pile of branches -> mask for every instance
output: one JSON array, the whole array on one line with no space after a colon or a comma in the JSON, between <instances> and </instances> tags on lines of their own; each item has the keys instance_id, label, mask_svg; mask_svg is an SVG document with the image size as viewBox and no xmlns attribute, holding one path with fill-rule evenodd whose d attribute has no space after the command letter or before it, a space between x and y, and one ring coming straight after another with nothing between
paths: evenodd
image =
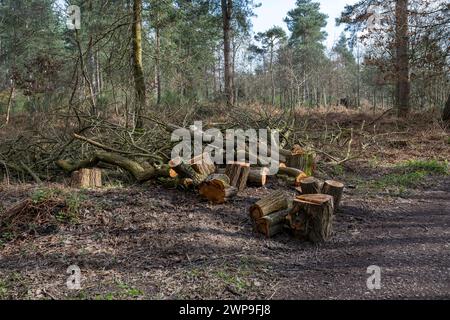
<instances>
[{"instance_id":1,"label":"pile of branches","mask_svg":"<svg viewBox=\"0 0 450 320\"><path fill-rule=\"evenodd\" d=\"M72 172L84 167L97 167L111 169L115 167L130 173L132 179L138 182L144 182L159 176L167 176L167 166L174 143L170 140L172 132L177 129L184 128L202 116L193 110L168 111L164 114L143 116L145 125L143 129L137 129L131 124L132 114L129 118L102 118L74 109L70 113L65 112L33 116L27 128L18 127L17 134L10 133L12 127L4 128L4 133L0 132L0 171L7 180L11 177L24 181L32 179L36 182L53 181L60 176L59 172L61 168L67 172ZM344 157L338 157L316 147L308 140L307 129L296 116L293 110L236 108L231 110L222 109L215 107L216 114L205 125L203 129L216 128L224 131L228 129L239 128L245 130L251 128L266 128L270 131L277 130L280 134L280 148L285 149L298 143L304 150L313 150L323 158L336 164L341 164L356 157L351 154L352 131L338 149L346 151ZM340 136L331 142L343 140ZM282 150L282 157L287 152Z\"/></svg>"},{"instance_id":2,"label":"pile of branches","mask_svg":"<svg viewBox=\"0 0 450 320\"><path fill-rule=\"evenodd\" d=\"M31 234L49 234L57 231L60 224L64 221L63 217L67 217L70 213L70 207L66 200L61 197L53 196L39 201L29 198L23 201L6 210L0 214L0 239L5 240L13 240L20 236L25 236Z\"/></svg>"}]
</instances>

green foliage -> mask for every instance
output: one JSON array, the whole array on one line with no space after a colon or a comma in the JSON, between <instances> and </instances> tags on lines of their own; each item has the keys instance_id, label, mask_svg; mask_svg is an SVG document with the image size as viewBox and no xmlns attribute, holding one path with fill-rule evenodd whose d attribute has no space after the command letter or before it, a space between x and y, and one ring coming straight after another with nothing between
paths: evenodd
<instances>
[{"instance_id":1,"label":"green foliage","mask_svg":"<svg viewBox=\"0 0 450 320\"><path fill-rule=\"evenodd\" d=\"M31 196L32 201L36 204L42 202L58 195L62 192L61 191L57 189L47 188L40 188L36 190L35 190Z\"/></svg>"},{"instance_id":2,"label":"green foliage","mask_svg":"<svg viewBox=\"0 0 450 320\"><path fill-rule=\"evenodd\" d=\"M85 199L83 195L79 194L68 194L70 195L66 195L65 199L66 205L66 210L61 211L57 216L58 219L63 222L77 222L80 210L82 204Z\"/></svg>"},{"instance_id":3,"label":"green foliage","mask_svg":"<svg viewBox=\"0 0 450 320\"><path fill-rule=\"evenodd\" d=\"M320 3L309 0L297 0L296 4L296 8L288 12L288 16L285 20L288 26L288 29L292 32L290 40L290 44L310 54L317 53L322 53L323 47L322 40L323 42L328 34L322 30L327 24L327 15L320 12Z\"/></svg>"}]
</instances>

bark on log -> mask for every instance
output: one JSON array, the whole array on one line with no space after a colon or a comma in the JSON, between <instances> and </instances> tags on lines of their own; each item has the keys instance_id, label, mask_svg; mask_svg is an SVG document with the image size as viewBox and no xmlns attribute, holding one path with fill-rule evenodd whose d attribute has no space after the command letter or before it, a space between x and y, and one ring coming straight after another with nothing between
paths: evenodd
<instances>
[{"instance_id":1,"label":"bark on log","mask_svg":"<svg viewBox=\"0 0 450 320\"><path fill-rule=\"evenodd\" d=\"M278 211L288 209L290 206L290 202L288 198L284 192L280 191L276 191L268 196L263 198L250 207L249 211L251 218L255 221L265 216Z\"/></svg>"},{"instance_id":2,"label":"bark on log","mask_svg":"<svg viewBox=\"0 0 450 320\"><path fill-rule=\"evenodd\" d=\"M159 177L170 177L170 169L168 166L164 166L159 169L152 166L149 166L145 168L139 163L116 154L104 152L97 152L92 157L75 163L65 160L60 160L56 161L56 165L65 171L69 173L82 169L96 167L101 162L117 166L128 172L140 183Z\"/></svg>"},{"instance_id":3,"label":"bark on log","mask_svg":"<svg viewBox=\"0 0 450 320\"><path fill-rule=\"evenodd\" d=\"M313 177L309 177L307 178L302 180L300 183L301 190L303 194L318 194L320 191L320 185L319 180Z\"/></svg>"},{"instance_id":4,"label":"bark on log","mask_svg":"<svg viewBox=\"0 0 450 320\"><path fill-rule=\"evenodd\" d=\"M283 232L285 221L286 223L286 218L290 210L282 210L284 211L279 211L263 217L257 220L256 224L256 228L258 232L264 234L268 239L279 233Z\"/></svg>"},{"instance_id":5,"label":"bark on log","mask_svg":"<svg viewBox=\"0 0 450 320\"><path fill-rule=\"evenodd\" d=\"M216 204L220 204L224 203L231 198L238 194L238 189L230 185L230 180L228 176L220 174L215 174L210 176L198 186L199 194L203 197Z\"/></svg>"},{"instance_id":6,"label":"bark on log","mask_svg":"<svg viewBox=\"0 0 450 320\"><path fill-rule=\"evenodd\" d=\"M344 188L344 184L340 182L332 180L328 180L326 181L325 181L323 186L322 189L322 194L324 194L331 195L333 198L333 202L335 212L339 207L342 197Z\"/></svg>"},{"instance_id":7,"label":"bark on log","mask_svg":"<svg viewBox=\"0 0 450 320\"><path fill-rule=\"evenodd\" d=\"M203 153L203 154L190 160L189 164L190 164L195 171L203 176L208 176L212 174L216 171L216 167L208 153Z\"/></svg>"},{"instance_id":8,"label":"bark on log","mask_svg":"<svg viewBox=\"0 0 450 320\"><path fill-rule=\"evenodd\" d=\"M253 186L261 187L266 185L267 181L267 177L268 169L266 168L252 168L249 173L247 184Z\"/></svg>"},{"instance_id":9,"label":"bark on log","mask_svg":"<svg viewBox=\"0 0 450 320\"><path fill-rule=\"evenodd\" d=\"M201 174L196 171L190 164L186 163L180 158L179 157L175 159L174 159L169 162L169 166L176 172L181 179L186 178L191 179L195 187L199 186L207 177L207 175Z\"/></svg>"},{"instance_id":10,"label":"bark on log","mask_svg":"<svg viewBox=\"0 0 450 320\"><path fill-rule=\"evenodd\" d=\"M287 219L292 230L297 237L308 240L315 243L322 242L329 240L332 232L333 212L333 197L329 195L317 194L298 196L294 201L293 207L286 219Z\"/></svg>"},{"instance_id":11,"label":"bark on log","mask_svg":"<svg viewBox=\"0 0 450 320\"><path fill-rule=\"evenodd\" d=\"M290 177L294 178L294 182L295 186L300 186L301 181L307 178L308 176L302 171L298 169L288 167L280 166L278 174L281 175L286 175Z\"/></svg>"},{"instance_id":12,"label":"bark on log","mask_svg":"<svg viewBox=\"0 0 450 320\"><path fill-rule=\"evenodd\" d=\"M76 188L98 188L102 187L101 169L81 169L77 171L72 172L71 181L71 187Z\"/></svg>"},{"instance_id":13,"label":"bark on log","mask_svg":"<svg viewBox=\"0 0 450 320\"><path fill-rule=\"evenodd\" d=\"M231 162L227 164L226 170L226 174L230 179L230 185L237 188L239 192L240 191L244 190L247 184L247 182L250 170L250 166L248 163L238 162Z\"/></svg>"}]
</instances>

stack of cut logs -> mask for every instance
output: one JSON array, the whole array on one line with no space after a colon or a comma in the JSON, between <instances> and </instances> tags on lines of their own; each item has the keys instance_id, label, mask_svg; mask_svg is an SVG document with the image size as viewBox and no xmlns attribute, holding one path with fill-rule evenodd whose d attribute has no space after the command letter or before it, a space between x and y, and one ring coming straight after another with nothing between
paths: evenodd
<instances>
[{"instance_id":1,"label":"stack of cut logs","mask_svg":"<svg viewBox=\"0 0 450 320\"><path fill-rule=\"evenodd\" d=\"M216 167L208 153L201 154L201 156L194 158L188 162L183 162L181 158L173 159L169 164L171 169L180 180L179 183L185 186L193 186L197 188L200 196L216 204L221 204L232 198L242 191L248 186L259 187L265 186L269 177L267 167L251 167L249 163L235 161L228 162L225 168L220 168ZM299 187L302 180L309 176L304 172L313 172L314 168L314 158L310 153L290 152L285 152L282 158L285 162L280 167L277 176L289 182L294 186ZM288 167L287 163L291 163L297 167Z\"/></svg>"},{"instance_id":2,"label":"stack of cut logs","mask_svg":"<svg viewBox=\"0 0 450 320\"><path fill-rule=\"evenodd\" d=\"M250 208L250 215L254 223L256 230L270 237L280 233L283 229L288 228L297 236L314 242L325 241L330 237L334 211L338 208L343 193L343 184L335 181L329 181L321 182L312 176L315 169L315 158L313 153L306 152L297 146L290 150L280 150L280 166L277 177L285 180L294 187L301 195L291 200L280 190L259 201ZM224 203L242 191L248 186L262 187L266 184L269 177L268 170L264 165L267 159L259 159L260 167L253 167L244 162L228 162L225 168L220 168L215 165L208 153L203 154L186 162L179 158L173 159L169 164L158 169L154 168L147 169L135 162L119 156L106 153L97 153L92 158L73 164L67 161L57 161L58 166L72 173L71 186L92 188L101 186L101 170L88 168L96 166L100 162L116 165L130 172L137 180L141 182L157 177L170 179L180 185L196 189L201 196L213 203L218 204Z\"/></svg>"},{"instance_id":3,"label":"stack of cut logs","mask_svg":"<svg viewBox=\"0 0 450 320\"><path fill-rule=\"evenodd\" d=\"M330 238L332 231L333 215L338 208L343 194L344 185L338 181L329 180L322 183L317 179L313 177L304 178L300 183L300 187L295 189L302 194L293 199L287 196L284 192L278 191L272 193L254 204L249 211L250 216L253 221L256 230L270 238L286 229L290 230L296 237L316 243L326 241Z\"/></svg>"}]
</instances>

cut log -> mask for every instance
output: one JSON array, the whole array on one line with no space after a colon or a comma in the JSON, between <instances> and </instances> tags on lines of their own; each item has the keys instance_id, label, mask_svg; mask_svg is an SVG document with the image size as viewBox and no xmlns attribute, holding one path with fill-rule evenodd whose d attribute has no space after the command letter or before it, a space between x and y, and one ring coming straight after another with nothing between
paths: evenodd
<instances>
[{"instance_id":1,"label":"cut log","mask_svg":"<svg viewBox=\"0 0 450 320\"><path fill-rule=\"evenodd\" d=\"M199 194L203 197L216 204L220 204L224 203L231 198L238 194L238 189L230 185L230 180L227 175L219 174L215 174L210 176L203 182L198 186Z\"/></svg>"},{"instance_id":2,"label":"cut log","mask_svg":"<svg viewBox=\"0 0 450 320\"><path fill-rule=\"evenodd\" d=\"M304 179L300 182L300 184L301 190L303 194L316 194L320 192L320 181L313 177L309 177Z\"/></svg>"},{"instance_id":3,"label":"cut log","mask_svg":"<svg viewBox=\"0 0 450 320\"><path fill-rule=\"evenodd\" d=\"M70 185L74 188L97 188L102 187L101 169L81 169L72 173Z\"/></svg>"},{"instance_id":4,"label":"cut log","mask_svg":"<svg viewBox=\"0 0 450 320\"><path fill-rule=\"evenodd\" d=\"M175 170L171 169L169 171L169 176L170 178L174 178L178 177L178 175Z\"/></svg>"},{"instance_id":5,"label":"cut log","mask_svg":"<svg viewBox=\"0 0 450 320\"><path fill-rule=\"evenodd\" d=\"M267 182L267 174L269 170L270 169L264 168L252 168L249 173L247 184L250 185L260 187L265 186Z\"/></svg>"},{"instance_id":6,"label":"cut log","mask_svg":"<svg viewBox=\"0 0 450 320\"><path fill-rule=\"evenodd\" d=\"M247 184L248 177L250 172L250 164L241 162L231 162L227 164L226 170L226 174L230 179L230 185L237 188L239 192L240 191L244 190Z\"/></svg>"},{"instance_id":7,"label":"cut log","mask_svg":"<svg viewBox=\"0 0 450 320\"><path fill-rule=\"evenodd\" d=\"M178 158L174 159L169 162L169 166L176 172L181 179L186 178L191 179L195 187L199 186L207 177L207 175L204 175L199 173L189 164L183 161L182 158L178 157Z\"/></svg>"},{"instance_id":8,"label":"cut log","mask_svg":"<svg viewBox=\"0 0 450 320\"><path fill-rule=\"evenodd\" d=\"M290 207L291 203L285 193L281 191L277 191L263 198L250 207L249 211L251 218L255 221L265 216L275 212L287 209Z\"/></svg>"},{"instance_id":9,"label":"cut log","mask_svg":"<svg viewBox=\"0 0 450 320\"><path fill-rule=\"evenodd\" d=\"M294 182L295 186L300 186L301 181L306 178L308 177L304 172L300 170L295 168L285 167L280 166L278 174L281 175L286 175L294 179Z\"/></svg>"},{"instance_id":10,"label":"cut log","mask_svg":"<svg viewBox=\"0 0 450 320\"><path fill-rule=\"evenodd\" d=\"M339 207L342 197L344 188L344 184L340 182L332 180L329 180L325 181L323 186L322 189L322 194L332 195L333 199L334 209L336 211Z\"/></svg>"},{"instance_id":11,"label":"cut log","mask_svg":"<svg viewBox=\"0 0 450 320\"><path fill-rule=\"evenodd\" d=\"M329 240L332 232L333 212L333 197L329 195L319 194L311 194L309 195L298 196L294 201L293 207L286 218L292 230L297 237L301 239L305 239L315 243L322 242Z\"/></svg>"},{"instance_id":12,"label":"cut log","mask_svg":"<svg viewBox=\"0 0 450 320\"><path fill-rule=\"evenodd\" d=\"M203 154L190 160L189 164L190 164L195 171L203 176L208 176L212 174L216 171L216 167L209 154L210 153L203 153Z\"/></svg>"},{"instance_id":13,"label":"cut log","mask_svg":"<svg viewBox=\"0 0 450 320\"><path fill-rule=\"evenodd\" d=\"M267 237L270 238L279 233L283 232L285 221L286 223L286 218L290 210L285 210L277 212L265 216L260 219L258 219L256 223L256 227L257 231L263 234Z\"/></svg>"}]
</instances>

